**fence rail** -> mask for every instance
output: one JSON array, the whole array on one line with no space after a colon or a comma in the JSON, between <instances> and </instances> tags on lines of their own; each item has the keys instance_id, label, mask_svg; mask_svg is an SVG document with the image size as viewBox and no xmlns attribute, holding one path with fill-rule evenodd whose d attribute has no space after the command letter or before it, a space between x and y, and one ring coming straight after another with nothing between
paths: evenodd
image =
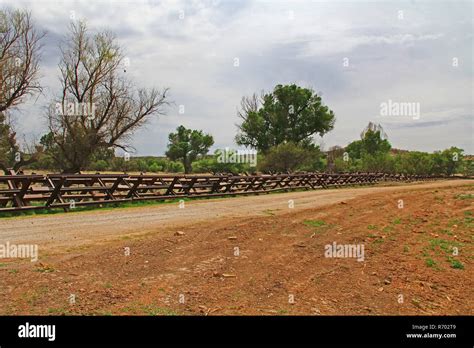
<instances>
[{"instance_id":1,"label":"fence rail","mask_svg":"<svg viewBox=\"0 0 474 348\"><path fill-rule=\"evenodd\" d=\"M134 201L151 200L160 200L189 197L203 197L268 193L276 191L288 191L298 189L321 189L355 185L368 185L383 181L404 181L404 182L439 179L444 177L436 176L370 173L333 174L325 173L304 173L300 174L243 175L210 175L206 176L194 175L166 175L88 174L66 175L59 174L39 175L10 175L0 176L0 212L10 212L40 209L62 208L66 211L77 206L96 205Z\"/></svg>"}]
</instances>

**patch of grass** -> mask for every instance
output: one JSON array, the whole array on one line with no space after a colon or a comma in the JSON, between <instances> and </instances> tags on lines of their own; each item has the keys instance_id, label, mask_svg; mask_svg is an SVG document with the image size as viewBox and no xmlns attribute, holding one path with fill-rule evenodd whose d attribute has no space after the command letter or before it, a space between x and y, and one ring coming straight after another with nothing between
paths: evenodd
<instances>
[{"instance_id":1,"label":"patch of grass","mask_svg":"<svg viewBox=\"0 0 474 348\"><path fill-rule=\"evenodd\" d=\"M431 258L426 258L425 261L426 266L430 267L431 268L438 269L437 263Z\"/></svg>"},{"instance_id":2,"label":"patch of grass","mask_svg":"<svg viewBox=\"0 0 474 348\"><path fill-rule=\"evenodd\" d=\"M377 226L375 225L370 224L366 227L370 230L374 230L377 229Z\"/></svg>"},{"instance_id":3,"label":"patch of grass","mask_svg":"<svg viewBox=\"0 0 474 348\"><path fill-rule=\"evenodd\" d=\"M449 262L451 267L455 269L464 269L464 265L458 260L451 257L448 257L448 262Z\"/></svg>"},{"instance_id":4,"label":"patch of grass","mask_svg":"<svg viewBox=\"0 0 474 348\"><path fill-rule=\"evenodd\" d=\"M445 252L450 252L452 249L451 242L443 239L431 239L429 242L431 251L432 250L435 250L437 246L438 247Z\"/></svg>"},{"instance_id":5,"label":"patch of grass","mask_svg":"<svg viewBox=\"0 0 474 348\"><path fill-rule=\"evenodd\" d=\"M383 228L382 231L388 233L392 232L394 228L391 226L387 226Z\"/></svg>"},{"instance_id":6,"label":"patch of grass","mask_svg":"<svg viewBox=\"0 0 474 348\"><path fill-rule=\"evenodd\" d=\"M394 219L392 223L395 224L400 224L401 222L401 218L397 218L395 219Z\"/></svg>"},{"instance_id":7,"label":"patch of grass","mask_svg":"<svg viewBox=\"0 0 474 348\"><path fill-rule=\"evenodd\" d=\"M304 220L304 224L311 227L321 227L326 226L326 223L324 221L320 220Z\"/></svg>"},{"instance_id":8,"label":"patch of grass","mask_svg":"<svg viewBox=\"0 0 474 348\"><path fill-rule=\"evenodd\" d=\"M458 194L458 195L454 197L457 199L463 200L470 199L468 200L473 199L474 199L474 194Z\"/></svg>"},{"instance_id":9,"label":"patch of grass","mask_svg":"<svg viewBox=\"0 0 474 348\"><path fill-rule=\"evenodd\" d=\"M403 252L407 253L408 251L409 253L409 248L406 244L403 248Z\"/></svg>"},{"instance_id":10,"label":"patch of grass","mask_svg":"<svg viewBox=\"0 0 474 348\"><path fill-rule=\"evenodd\" d=\"M461 220L457 219L453 219L448 222L448 227L453 227L455 225L459 225L461 222Z\"/></svg>"},{"instance_id":11,"label":"patch of grass","mask_svg":"<svg viewBox=\"0 0 474 348\"><path fill-rule=\"evenodd\" d=\"M449 229L441 229L440 232L441 234L445 234L451 236L453 235L453 232Z\"/></svg>"},{"instance_id":12,"label":"patch of grass","mask_svg":"<svg viewBox=\"0 0 474 348\"><path fill-rule=\"evenodd\" d=\"M470 228L470 227L474 227L474 217L472 217L468 215L466 215L463 222L466 226Z\"/></svg>"},{"instance_id":13,"label":"patch of grass","mask_svg":"<svg viewBox=\"0 0 474 348\"><path fill-rule=\"evenodd\" d=\"M123 311L135 314L139 314L144 313L145 315L156 316L174 316L179 314L169 309L157 306L153 304L148 304L150 305L142 305L131 307L127 307L122 309L122 312Z\"/></svg>"},{"instance_id":14,"label":"patch of grass","mask_svg":"<svg viewBox=\"0 0 474 348\"><path fill-rule=\"evenodd\" d=\"M13 274L17 274L19 271L16 269L12 269L8 271L8 273Z\"/></svg>"}]
</instances>

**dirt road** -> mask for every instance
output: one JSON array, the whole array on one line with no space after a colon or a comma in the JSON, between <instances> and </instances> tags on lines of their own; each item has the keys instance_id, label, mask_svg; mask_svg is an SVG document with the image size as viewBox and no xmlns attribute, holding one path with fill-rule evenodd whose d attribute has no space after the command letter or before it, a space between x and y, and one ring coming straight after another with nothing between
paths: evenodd
<instances>
[{"instance_id":1,"label":"dirt road","mask_svg":"<svg viewBox=\"0 0 474 348\"><path fill-rule=\"evenodd\" d=\"M0 242L41 244L41 249L77 246L110 239L117 239L130 234L145 234L151 231L173 227L190 225L199 222L211 222L217 219L243 217L265 216L299 211L304 209L313 208L349 200L371 194L385 192L389 193L410 190L464 185L474 181L464 180L451 180L434 182L382 187L367 187L321 190L241 197L205 200L189 201L185 202L184 208L179 208L179 203L164 204L154 206L87 211L73 213L0 219ZM294 208L290 208L291 200Z\"/></svg>"}]
</instances>

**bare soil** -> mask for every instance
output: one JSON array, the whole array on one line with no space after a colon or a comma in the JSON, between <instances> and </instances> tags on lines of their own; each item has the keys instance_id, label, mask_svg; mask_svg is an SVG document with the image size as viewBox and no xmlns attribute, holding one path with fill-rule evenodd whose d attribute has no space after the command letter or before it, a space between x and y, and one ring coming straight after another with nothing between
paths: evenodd
<instances>
[{"instance_id":1,"label":"bare soil","mask_svg":"<svg viewBox=\"0 0 474 348\"><path fill-rule=\"evenodd\" d=\"M79 213L0 219L0 243L38 243L39 262L22 259L0 259L0 314L148 315L375 315L474 314L474 249L474 185L472 181L455 180L402 186L356 188L302 192L187 202L183 210L174 204L135 208L100 210ZM334 243L364 245L364 262L353 258L325 258L325 246Z\"/></svg>"}]
</instances>

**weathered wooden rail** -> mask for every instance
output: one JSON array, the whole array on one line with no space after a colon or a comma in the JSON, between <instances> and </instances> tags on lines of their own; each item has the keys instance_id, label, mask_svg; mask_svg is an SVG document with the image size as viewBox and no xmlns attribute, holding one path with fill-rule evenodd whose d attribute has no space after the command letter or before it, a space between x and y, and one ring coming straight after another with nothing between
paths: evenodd
<instances>
[{"instance_id":1,"label":"weathered wooden rail","mask_svg":"<svg viewBox=\"0 0 474 348\"><path fill-rule=\"evenodd\" d=\"M0 176L0 212L13 212L40 209L62 208L66 211L78 206L93 205L148 200L160 200L189 197L203 197L268 193L278 191L288 191L298 189L313 189L337 187L355 185L368 185L383 181L407 181L432 180L442 178L438 176L405 175L401 174L367 173L332 174L326 173L302 173L296 174L249 175L213 175L209 176L193 175L164 175L90 174L66 175L57 174L41 175L10 175Z\"/></svg>"}]
</instances>

